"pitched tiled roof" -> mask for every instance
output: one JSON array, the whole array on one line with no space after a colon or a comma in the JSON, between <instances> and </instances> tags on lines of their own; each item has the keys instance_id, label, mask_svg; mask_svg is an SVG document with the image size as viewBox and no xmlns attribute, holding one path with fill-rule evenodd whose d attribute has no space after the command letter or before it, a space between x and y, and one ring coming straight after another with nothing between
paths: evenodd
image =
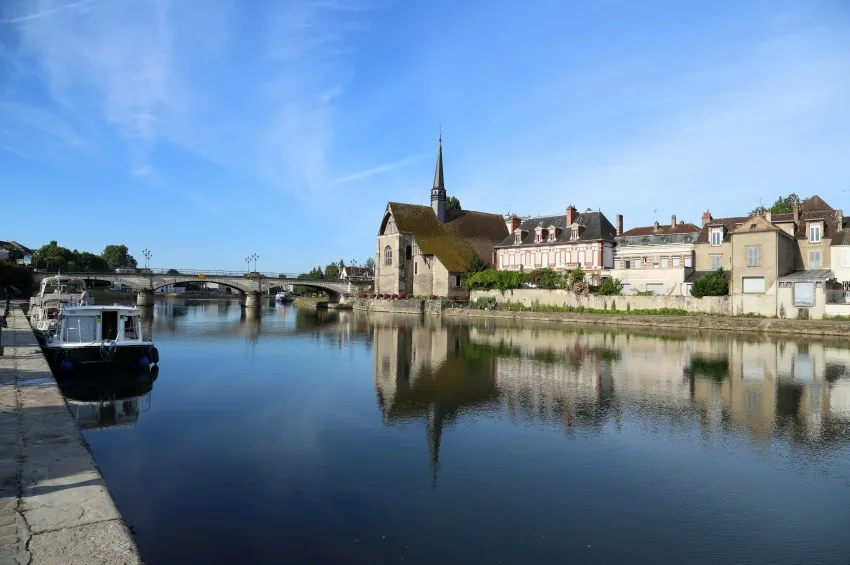
<instances>
[{"instance_id":1,"label":"pitched tiled roof","mask_svg":"<svg viewBox=\"0 0 850 565\"><path fill-rule=\"evenodd\" d=\"M831 246L850 246L850 218L845 218L843 222L843 230L839 232L833 234L831 240Z\"/></svg>"},{"instance_id":2,"label":"pitched tiled roof","mask_svg":"<svg viewBox=\"0 0 850 565\"><path fill-rule=\"evenodd\" d=\"M788 236L786 232L772 223L767 221L765 217L757 215L749 218L741 225L736 227L733 231L738 234L764 232L770 231L783 233Z\"/></svg>"},{"instance_id":3,"label":"pitched tiled roof","mask_svg":"<svg viewBox=\"0 0 850 565\"><path fill-rule=\"evenodd\" d=\"M801 204L801 211L805 213L806 212L825 211L834 211L834 209L821 198L817 195L814 195Z\"/></svg>"},{"instance_id":4,"label":"pitched tiled roof","mask_svg":"<svg viewBox=\"0 0 850 565\"><path fill-rule=\"evenodd\" d=\"M731 233L737 226L738 223L742 224L749 218L745 217L730 217L728 218L716 218L714 219L701 229L700 233L695 243L709 243L709 238L710 228L713 227L722 226L726 228L723 241L728 242L730 241Z\"/></svg>"},{"instance_id":5,"label":"pitched tiled roof","mask_svg":"<svg viewBox=\"0 0 850 565\"><path fill-rule=\"evenodd\" d=\"M778 278L778 281L785 282L797 282L820 281L835 279L832 269L810 269L806 270L794 271Z\"/></svg>"},{"instance_id":6,"label":"pitched tiled roof","mask_svg":"<svg viewBox=\"0 0 850 565\"><path fill-rule=\"evenodd\" d=\"M520 228L523 232L527 232L523 238L522 245L534 245L539 246L549 244L556 244L570 241L570 230L566 223L566 217L564 213L558 215L533 217L526 219L521 223ZM587 241L604 240L613 241L616 234L616 229L600 211L587 211L576 215L575 223L585 226L577 241ZM562 230L555 242L535 243L535 231L537 227L547 229L552 226ZM497 247L506 246L515 246L513 234L509 234Z\"/></svg>"},{"instance_id":7,"label":"pitched tiled roof","mask_svg":"<svg viewBox=\"0 0 850 565\"><path fill-rule=\"evenodd\" d=\"M700 231L700 228L693 224L687 223L679 223L674 228L670 225L659 225L657 231L655 231L655 225L636 227L624 232L620 237L628 237L654 235L685 234L696 233Z\"/></svg>"},{"instance_id":8,"label":"pitched tiled roof","mask_svg":"<svg viewBox=\"0 0 850 565\"><path fill-rule=\"evenodd\" d=\"M478 254L484 261L491 262L493 246L506 237L507 230L504 218L500 215L466 210L453 210L447 212L447 220L444 224L439 222L432 208L428 206L390 202L388 207L400 232L411 233L422 253L434 255L451 272L465 272L474 253Z\"/></svg>"}]
</instances>

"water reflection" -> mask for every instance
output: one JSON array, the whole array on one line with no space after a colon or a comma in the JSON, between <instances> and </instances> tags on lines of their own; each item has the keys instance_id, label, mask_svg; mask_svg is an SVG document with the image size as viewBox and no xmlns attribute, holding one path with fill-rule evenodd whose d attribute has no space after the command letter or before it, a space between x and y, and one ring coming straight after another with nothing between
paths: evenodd
<instances>
[{"instance_id":1,"label":"water reflection","mask_svg":"<svg viewBox=\"0 0 850 565\"><path fill-rule=\"evenodd\" d=\"M67 402L70 412L81 429L96 429L130 427L135 426L142 412L150 409L154 382L157 378L159 367L152 367L150 371L129 375L114 375L89 378L66 378L59 381L59 385Z\"/></svg>"},{"instance_id":2,"label":"water reflection","mask_svg":"<svg viewBox=\"0 0 850 565\"><path fill-rule=\"evenodd\" d=\"M377 402L386 424L415 419L424 422L434 478L438 469L441 437L459 413L480 411L508 413L512 421L561 426L568 435L577 429L592 432L610 424L620 428L623 416L674 427L690 419L698 422L704 437L733 431L759 443L779 438L814 449L846 444L850 436L850 349L839 343L810 343L751 336L692 334L649 335L576 330L560 326L527 326L495 322L472 325L451 324L427 318L420 324L409 319L373 316L374 346L374 373Z\"/></svg>"}]
</instances>

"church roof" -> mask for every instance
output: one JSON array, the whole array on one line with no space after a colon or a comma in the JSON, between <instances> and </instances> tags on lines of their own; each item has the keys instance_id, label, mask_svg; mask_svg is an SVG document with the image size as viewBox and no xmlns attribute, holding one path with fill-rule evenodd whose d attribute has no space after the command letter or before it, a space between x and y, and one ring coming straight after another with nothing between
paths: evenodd
<instances>
[{"instance_id":1,"label":"church roof","mask_svg":"<svg viewBox=\"0 0 850 565\"><path fill-rule=\"evenodd\" d=\"M432 189L437 189L445 191L444 178L443 168L442 147L441 136L440 138L438 145L437 165L436 163L434 182Z\"/></svg>"},{"instance_id":2,"label":"church roof","mask_svg":"<svg viewBox=\"0 0 850 565\"><path fill-rule=\"evenodd\" d=\"M421 252L436 256L446 269L452 272L465 272L474 253L489 263L493 246L505 238L508 233L504 219L501 215L465 210L452 210L447 212L447 221L443 223L439 222L432 208L428 206L391 202L387 205L399 231L412 234Z\"/></svg>"}]
</instances>

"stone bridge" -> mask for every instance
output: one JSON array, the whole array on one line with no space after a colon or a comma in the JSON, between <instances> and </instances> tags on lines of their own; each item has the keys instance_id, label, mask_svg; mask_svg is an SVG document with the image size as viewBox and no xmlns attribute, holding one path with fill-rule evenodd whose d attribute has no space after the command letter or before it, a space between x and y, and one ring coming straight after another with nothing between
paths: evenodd
<instances>
[{"instance_id":1,"label":"stone bridge","mask_svg":"<svg viewBox=\"0 0 850 565\"><path fill-rule=\"evenodd\" d=\"M295 285L313 288L327 293L331 303L344 302L370 284L369 280L348 281L323 279L315 280L299 279L296 275L277 273L248 273L213 271L187 271L139 269L132 272L100 273L85 272L79 273L61 273L65 277L107 282L124 285L138 292L137 304L142 305L153 305L154 293L156 289L175 284L188 282L205 283L215 283L238 291L244 298L243 304L247 307L258 307L260 303L260 296L264 293ZM49 274L39 273L34 277L37 283L49 276L53 276L60 273Z\"/></svg>"}]
</instances>

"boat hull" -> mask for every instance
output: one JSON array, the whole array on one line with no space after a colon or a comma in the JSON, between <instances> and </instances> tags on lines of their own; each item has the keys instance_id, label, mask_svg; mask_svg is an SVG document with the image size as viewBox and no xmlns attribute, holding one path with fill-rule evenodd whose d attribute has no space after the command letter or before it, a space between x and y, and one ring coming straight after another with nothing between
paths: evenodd
<instances>
[{"instance_id":1,"label":"boat hull","mask_svg":"<svg viewBox=\"0 0 850 565\"><path fill-rule=\"evenodd\" d=\"M44 349L44 353L47 360L54 372L64 373L85 371L147 369L152 363L152 353L153 347L150 343L121 346L116 346L110 354L109 348L102 348L98 345L78 347L52 347L48 344Z\"/></svg>"}]
</instances>

